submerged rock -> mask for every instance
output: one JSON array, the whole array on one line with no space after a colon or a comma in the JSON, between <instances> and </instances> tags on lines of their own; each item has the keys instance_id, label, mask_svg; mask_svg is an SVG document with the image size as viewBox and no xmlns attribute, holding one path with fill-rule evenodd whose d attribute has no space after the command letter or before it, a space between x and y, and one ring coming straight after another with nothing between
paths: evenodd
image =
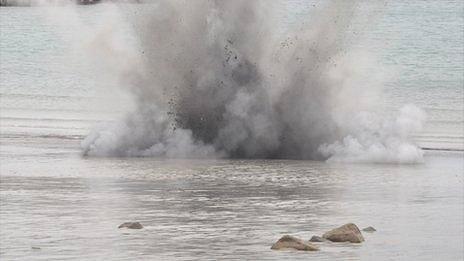
<instances>
[{"instance_id":1,"label":"submerged rock","mask_svg":"<svg viewBox=\"0 0 464 261\"><path fill-rule=\"evenodd\" d=\"M351 223L342 226L338 228L332 230L325 233L322 237L333 242L343 242L360 243L364 241L364 239L359 229L355 224Z\"/></svg>"},{"instance_id":2,"label":"submerged rock","mask_svg":"<svg viewBox=\"0 0 464 261\"><path fill-rule=\"evenodd\" d=\"M292 248L297 250L308 251L316 251L320 249L316 246L308 242L306 242L298 238L292 236L286 235L281 238L274 244L272 245L271 249L275 250L288 249Z\"/></svg>"},{"instance_id":3,"label":"submerged rock","mask_svg":"<svg viewBox=\"0 0 464 261\"><path fill-rule=\"evenodd\" d=\"M374 232L377 230L371 226L370 226L368 227L367 227L363 229L362 230L362 231L367 232Z\"/></svg>"},{"instance_id":4,"label":"submerged rock","mask_svg":"<svg viewBox=\"0 0 464 261\"><path fill-rule=\"evenodd\" d=\"M122 224L117 228L121 228L136 229L141 229L144 227L138 222L126 222Z\"/></svg>"},{"instance_id":5,"label":"submerged rock","mask_svg":"<svg viewBox=\"0 0 464 261\"><path fill-rule=\"evenodd\" d=\"M308 241L311 242L323 242L328 241L322 237L318 236L312 236L310 240Z\"/></svg>"}]
</instances>

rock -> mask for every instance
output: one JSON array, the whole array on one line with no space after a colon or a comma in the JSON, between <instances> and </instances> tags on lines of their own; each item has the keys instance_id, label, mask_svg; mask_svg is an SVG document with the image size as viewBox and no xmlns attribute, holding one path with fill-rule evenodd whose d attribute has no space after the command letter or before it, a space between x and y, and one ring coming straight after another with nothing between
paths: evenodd
<instances>
[{"instance_id":1,"label":"rock","mask_svg":"<svg viewBox=\"0 0 464 261\"><path fill-rule=\"evenodd\" d=\"M362 231L367 232L375 232L376 230L376 229L370 226L368 227L367 227L363 229L362 230Z\"/></svg>"},{"instance_id":2,"label":"rock","mask_svg":"<svg viewBox=\"0 0 464 261\"><path fill-rule=\"evenodd\" d=\"M144 227L138 222L126 222L122 224L117 228L121 228L136 229L141 229Z\"/></svg>"},{"instance_id":3,"label":"rock","mask_svg":"<svg viewBox=\"0 0 464 261\"><path fill-rule=\"evenodd\" d=\"M360 243L364 241L364 239L359 229L355 224L351 223L349 223L325 233L322 237L333 242L343 242Z\"/></svg>"},{"instance_id":4,"label":"rock","mask_svg":"<svg viewBox=\"0 0 464 261\"><path fill-rule=\"evenodd\" d=\"M276 250L287 249L292 248L297 250L308 251L316 251L320 249L316 246L308 242L306 242L298 238L292 236L286 235L281 238L274 244L272 245L271 249Z\"/></svg>"},{"instance_id":5,"label":"rock","mask_svg":"<svg viewBox=\"0 0 464 261\"><path fill-rule=\"evenodd\" d=\"M308 241L311 242L323 242L328 241L322 237L318 236L312 236L310 240Z\"/></svg>"}]
</instances>

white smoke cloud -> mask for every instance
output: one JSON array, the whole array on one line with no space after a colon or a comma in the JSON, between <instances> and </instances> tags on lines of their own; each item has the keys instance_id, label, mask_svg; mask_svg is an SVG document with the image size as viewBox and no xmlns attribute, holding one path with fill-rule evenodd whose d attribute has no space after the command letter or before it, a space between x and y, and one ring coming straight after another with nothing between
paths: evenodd
<instances>
[{"instance_id":1,"label":"white smoke cloud","mask_svg":"<svg viewBox=\"0 0 464 261\"><path fill-rule=\"evenodd\" d=\"M400 163L404 164L419 163L423 161L423 151L411 142L411 135L422 130L422 126L425 119L425 115L423 111L412 105L406 105L400 109L399 113L394 119L390 119L368 112L361 112L353 117L353 124L352 128L342 140L329 144L324 144L320 146L319 151L331 161L336 162L360 162L383 163Z\"/></svg>"},{"instance_id":2,"label":"white smoke cloud","mask_svg":"<svg viewBox=\"0 0 464 261\"><path fill-rule=\"evenodd\" d=\"M143 9L124 5L124 9L110 8L112 15L106 15L107 24L94 30L94 39L88 42L88 56L104 66L105 79L116 82L133 96L135 108L120 121L104 124L94 129L82 143L84 156L143 156L195 158L227 157L262 158L324 159L332 161L414 163L422 161L422 151L411 142L411 134L419 130L424 117L422 112L412 106L404 107L396 118L382 116L382 72L366 52L353 49L353 23L358 11L356 1L329 1L303 19L299 28L293 28L284 34L275 34L279 1L256 1L158 0L154 3L144 5ZM117 28L122 22L131 24L137 43L128 45Z\"/></svg>"}]
</instances>

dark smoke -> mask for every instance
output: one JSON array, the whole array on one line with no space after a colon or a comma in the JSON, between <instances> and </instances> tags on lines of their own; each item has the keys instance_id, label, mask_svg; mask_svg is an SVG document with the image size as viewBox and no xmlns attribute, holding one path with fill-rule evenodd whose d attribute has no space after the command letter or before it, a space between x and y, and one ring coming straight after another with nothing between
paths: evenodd
<instances>
[{"instance_id":1,"label":"dark smoke","mask_svg":"<svg viewBox=\"0 0 464 261\"><path fill-rule=\"evenodd\" d=\"M348 54L351 23L357 11L356 1L330 1L303 20L300 27L284 34L275 32L279 20L275 18L278 5L276 1L244 0L186 0L162 1L146 6L144 12L131 15L127 19L132 25L139 41L141 61L123 73L121 77L123 86L129 87L135 98L136 109L122 121L93 132L83 143L85 155L112 156L214 157L258 158L324 159L337 153L329 145L351 134L352 128L346 117L354 117L373 103L372 99L353 101L360 90L371 94L376 88L369 89L358 82Z\"/></svg>"}]
</instances>

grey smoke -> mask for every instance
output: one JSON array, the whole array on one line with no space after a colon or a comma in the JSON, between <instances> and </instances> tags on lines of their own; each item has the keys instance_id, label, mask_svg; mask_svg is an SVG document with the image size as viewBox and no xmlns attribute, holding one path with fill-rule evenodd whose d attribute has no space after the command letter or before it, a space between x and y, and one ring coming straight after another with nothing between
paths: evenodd
<instances>
[{"instance_id":1,"label":"grey smoke","mask_svg":"<svg viewBox=\"0 0 464 261\"><path fill-rule=\"evenodd\" d=\"M351 137L359 143L358 154L367 153L372 146L379 146L388 152L392 149L377 135L378 129L366 129L373 136L366 141L362 130L351 120L361 113L371 112L375 115L376 96L380 88L356 69L356 59L363 60L351 52L349 42L352 36L352 22L357 10L356 1L329 1L308 16L298 28L284 34L275 32L276 22L277 1L222 0L171 1L161 0L146 6L143 12L126 16L127 20L132 26L139 42L139 58L119 75L122 85L129 89L134 97L136 108L121 121L100 127L91 133L83 142L84 154L94 156L222 157L253 158L325 159L350 153L349 146L344 146L342 140ZM411 144L414 155L409 162L416 162L422 158L421 150ZM409 144L409 131L400 137L401 143ZM398 138L393 134L387 137Z\"/></svg>"}]
</instances>

